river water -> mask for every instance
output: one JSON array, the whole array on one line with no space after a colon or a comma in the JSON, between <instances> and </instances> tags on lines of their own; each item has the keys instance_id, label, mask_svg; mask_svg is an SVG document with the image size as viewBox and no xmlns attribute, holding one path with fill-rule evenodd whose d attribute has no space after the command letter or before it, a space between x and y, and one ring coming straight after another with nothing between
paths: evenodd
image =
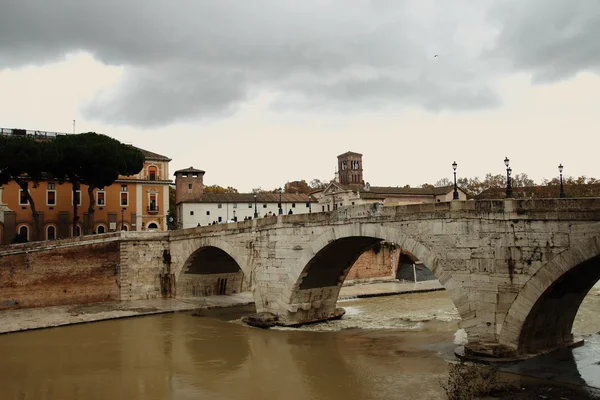
<instances>
[{"instance_id":1,"label":"river water","mask_svg":"<svg viewBox=\"0 0 600 400\"><path fill-rule=\"evenodd\" d=\"M352 300L338 303L348 311L342 320L306 326L298 329L283 328L264 330L245 326L238 320L242 315L254 311L250 308L205 311L199 316L181 313L116 320L4 335L0 336L0 399L249 399L309 399L330 400L408 398L412 400L446 398L439 382L445 377L447 364L445 360L465 337L457 329L458 315L446 293L436 292ZM574 328L577 334L588 334L600 331L600 288L594 288L583 303ZM591 349L600 350L600 340L596 340ZM589 356L582 359L593 366Z\"/></svg>"}]
</instances>

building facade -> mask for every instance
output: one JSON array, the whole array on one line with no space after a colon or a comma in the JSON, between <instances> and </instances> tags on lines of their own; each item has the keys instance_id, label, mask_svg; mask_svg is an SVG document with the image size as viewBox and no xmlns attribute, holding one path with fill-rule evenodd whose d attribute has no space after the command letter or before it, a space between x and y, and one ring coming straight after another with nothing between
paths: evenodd
<instances>
[{"instance_id":1,"label":"building facade","mask_svg":"<svg viewBox=\"0 0 600 400\"><path fill-rule=\"evenodd\" d=\"M343 206L349 206L370 203L382 203L386 206L392 206L408 204L443 202L453 200L453 186L441 187L410 188L392 187L376 187L364 182L363 175L363 169L362 154L353 152L347 152L338 156L338 171L335 178L322 190L310 194L317 199L317 212L324 212L331 211ZM467 196L463 189L457 188L459 200L467 200Z\"/></svg>"},{"instance_id":2,"label":"building facade","mask_svg":"<svg viewBox=\"0 0 600 400\"><path fill-rule=\"evenodd\" d=\"M176 192L176 201L178 220L177 228L188 228L219 223L233 222L248 219L261 218L283 214L301 214L313 212L314 199L310 200L309 196L305 194L273 193L216 193L204 192L203 179L205 172L201 170L190 167L175 172Z\"/></svg>"},{"instance_id":3,"label":"building facade","mask_svg":"<svg viewBox=\"0 0 600 400\"><path fill-rule=\"evenodd\" d=\"M169 158L140 148L145 156L144 168L137 174L132 176L121 176L110 186L92 191L95 204L93 227L93 233L103 233L121 230L167 230L166 216L169 208ZM71 185L67 182L61 183L54 180L40 181L35 188L31 181L28 187L39 216L37 237L41 240L52 240L82 235L90 203L87 185L81 185L80 190L73 194ZM34 241L34 226L31 207L20 187L13 181L0 188L0 244L10 244L18 234L20 240ZM77 201L79 220L73 228L73 203Z\"/></svg>"}]
</instances>

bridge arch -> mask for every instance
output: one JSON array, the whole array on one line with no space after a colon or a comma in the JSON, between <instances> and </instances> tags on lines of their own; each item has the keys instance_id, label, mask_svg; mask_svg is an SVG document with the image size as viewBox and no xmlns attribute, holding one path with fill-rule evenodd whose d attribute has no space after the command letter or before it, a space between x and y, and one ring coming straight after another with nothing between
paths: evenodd
<instances>
[{"instance_id":1,"label":"bridge arch","mask_svg":"<svg viewBox=\"0 0 600 400\"><path fill-rule=\"evenodd\" d=\"M522 287L509 309L500 334L499 342L519 355L532 354L569 344L573 342L572 327L578 310L584 298L600 277L600 235L581 242L555 256L538 270Z\"/></svg>"},{"instance_id":2,"label":"bridge arch","mask_svg":"<svg viewBox=\"0 0 600 400\"><path fill-rule=\"evenodd\" d=\"M443 269L437 255L427 247L405 234L396 226L383 226L379 224L357 224L341 225L329 229L316 238L309 247L304 250L296 265L297 266L288 276L287 286L278 313L281 321L286 324L298 324L332 317L341 287L346 275L358 257L375 243L385 240L396 244L404 251L423 261L446 289L454 303L461 297L459 291L455 291L452 276Z\"/></svg>"},{"instance_id":3,"label":"bridge arch","mask_svg":"<svg viewBox=\"0 0 600 400\"><path fill-rule=\"evenodd\" d=\"M246 261L236 249L226 241L208 237L185 241L181 241L172 246L171 253L175 255L172 266L176 281L176 297L193 297L230 294L248 290L250 281Z\"/></svg>"}]
</instances>

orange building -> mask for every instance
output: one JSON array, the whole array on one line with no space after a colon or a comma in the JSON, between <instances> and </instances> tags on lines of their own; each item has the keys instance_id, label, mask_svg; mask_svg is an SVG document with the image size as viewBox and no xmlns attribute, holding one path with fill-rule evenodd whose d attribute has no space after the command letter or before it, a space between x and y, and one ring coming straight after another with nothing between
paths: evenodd
<instances>
[{"instance_id":1,"label":"orange building","mask_svg":"<svg viewBox=\"0 0 600 400\"><path fill-rule=\"evenodd\" d=\"M121 230L167 230L166 216L169 208L169 158L155 153L140 149L145 155L144 168L135 176L122 176L112 185L93 192L96 204L94 215L94 233L103 233ZM82 235L89 205L87 186L83 185L74 197L69 182L61 183L49 180L40 182L37 188L30 187L30 192L39 215L39 228L38 237L42 240L51 240ZM0 187L0 244L10 244L17 234L32 241L34 227L31 208L20 187L14 181ZM79 220L76 229L73 225L73 201L77 201Z\"/></svg>"}]
</instances>

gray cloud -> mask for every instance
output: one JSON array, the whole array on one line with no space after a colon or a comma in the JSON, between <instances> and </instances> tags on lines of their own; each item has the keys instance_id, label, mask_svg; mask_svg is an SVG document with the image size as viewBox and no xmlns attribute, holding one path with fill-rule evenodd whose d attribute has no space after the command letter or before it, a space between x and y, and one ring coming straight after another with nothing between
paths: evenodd
<instances>
[{"instance_id":1,"label":"gray cloud","mask_svg":"<svg viewBox=\"0 0 600 400\"><path fill-rule=\"evenodd\" d=\"M513 0L499 3L490 13L490 21L500 29L493 51L489 53L490 59L506 61L513 69L531 72L533 82L542 83L552 82L571 77L580 72L587 71L598 73L600 69L600 3L596 0L579 0L575 2L566 0L537 0L521 1Z\"/></svg>"},{"instance_id":2,"label":"gray cloud","mask_svg":"<svg viewBox=\"0 0 600 400\"><path fill-rule=\"evenodd\" d=\"M357 1L332 0L324 2L282 1L197 1L129 0L125 2L113 0L4 1L0 18L0 67L18 67L28 63L41 64L60 59L69 51L88 51L105 64L125 66L126 74L116 87L101 93L82 109L86 115L106 122L150 127L196 117L214 118L235 112L236 106L261 90L278 92L274 107L335 111L364 110L409 106L418 106L431 110L471 110L496 106L500 102L490 87L491 78L502 69L497 59L508 59L512 64L509 68L531 69L539 80L553 79L597 66L600 53L588 54L578 47L597 46L590 32L599 31L598 9L593 0L580 0L587 8L584 17L567 8L568 3L543 1L515 2L493 8L489 0L475 2L464 0L449 2L438 0L418 2L405 0ZM531 24L533 17L552 22L550 28L541 21Z\"/></svg>"}]
</instances>

